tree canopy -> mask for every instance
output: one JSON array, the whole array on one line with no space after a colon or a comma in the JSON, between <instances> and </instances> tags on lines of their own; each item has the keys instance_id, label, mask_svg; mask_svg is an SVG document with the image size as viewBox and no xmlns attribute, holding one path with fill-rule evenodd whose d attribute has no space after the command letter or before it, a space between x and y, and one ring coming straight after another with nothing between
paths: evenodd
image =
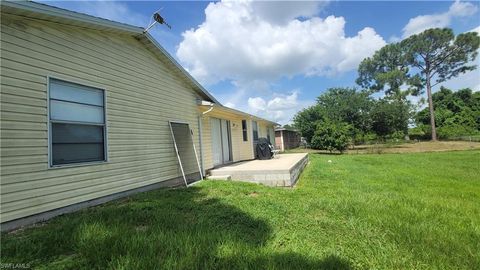
<instances>
[{"instance_id":1,"label":"tree canopy","mask_svg":"<svg viewBox=\"0 0 480 270\"><path fill-rule=\"evenodd\" d=\"M371 57L365 59L359 64L357 83L362 89L336 87L328 89L317 98L316 104L301 111L294 118L294 125L312 146L317 148L342 150L346 143L360 143L373 138L384 140L391 138L402 138L408 134L410 124L414 119L419 128L430 129L431 139L436 141L436 122L439 127L442 139L456 133L478 133L480 122L480 94L474 93L468 88L454 92L445 88L432 95L432 87L447 80L477 68L474 63L480 43L480 38L476 32L463 33L455 36L452 30L435 28L407 38L400 42L389 44L380 49ZM413 105L408 97L422 95L426 89L429 107L415 114Z\"/></svg>"},{"instance_id":2,"label":"tree canopy","mask_svg":"<svg viewBox=\"0 0 480 270\"><path fill-rule=\"evenodd\" d=\"M397 100L388 98L373 98L368 91L363 91L352 88L330 88L319 96L316 104L301 111L294 118L294 125L314 148L327 149L334 144L340 152L344 150L339 146L345 144L345 137L348 143L362 143L374 137L384 140L393 136L402 138L408 134L408 124L412 114L412 108L410 102ZM338 136L342 135L341 139L335 141L331 136ZM330 131L330 135L326 134Z\"/></svg>"},{"instance_id":3,"label":"tree canopy","mask_svg":"<svg viewBox=\"0 0 480 270\"><path fill-rule=\"evenodd\" d=\"M435 109L435 121L438 127L438 134L440 138L448 138L465 135L480 134L480 92L474 92L470 89L461 89L457 91L453 91L442 86L439 91L433 94L432 98ZM428 108L426 108L416 113L415 120L417 126L427 133L429 132L430 116Z\"/></svg>"},{"instance_id":4,"label":"tree canopy","mask_svg":"<svg viewBox=\"0 0 480 270\"><path fill-rule=\"evenodd\" d=\"M436 140L434 109L432 98L432 88L436 85L461 74L475 69L476 65L472 64L477 56L477 51L480 45L480 38L476 32L463 33L455 36L452 30L447 28L433 28L419 34L411 36L400 42L387 45L382 48L371 57L364 59L359 66L358 71L359 75L356 83L372 92L382 91L389 97L400 100L405 100L406 96L422 94L422 89L426 89L429 106L430 123L432 140Z\"/></svg>"}]
</instances>

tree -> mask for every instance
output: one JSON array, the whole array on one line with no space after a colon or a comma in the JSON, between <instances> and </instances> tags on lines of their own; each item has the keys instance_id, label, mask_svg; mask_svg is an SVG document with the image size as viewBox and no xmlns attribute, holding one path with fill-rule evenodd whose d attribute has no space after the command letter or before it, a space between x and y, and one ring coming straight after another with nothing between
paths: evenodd
<instances>
[{"instance_id":1,"label":"tree","mask_svg":"<svg viewBox=\"0 0 480 270\"><path fill-rule=\"evenodd\" d=\"M370 131L372 122L371 121L370 113L373 102L369 95L369 93L364 91L358 91L354 88L329 88L328 90L317 98L317 104L321 109L323 111L324 117L337 122L346 122L352 126L351 132L353 137L356 137L357 135L366 133Z\"/></svg>"},{"instance_id":2,"label":"tree","mask_svg":"<svg viewBox=\"0 0 480 270\"><path fill-rule=\"evenodd\" d=\"M426 88L430 114L430 121L432 140L436 140L435 118L432 97L432 87L468 71L474 70L477 66L469 64L476 58L480 42L480 37L474 32L463 33L455 37L451 29L441 29L437 28L427 30L419 34L411 36L401 42L387 45L378 51L370 58L364 59L358 68L359 76L357 80L358 84L369 89L374 92L383 91L389 96L404 100L408 94L416 95L421 93L421 89ZM401 91L402 84L409 87L406 91Z\"/></svg>"},{"instance_id":3,"label":"tree","mask_svg":"<svg viewBox=\"0 0 480 270\"><path fill-rule=\"evenodd\" d=\"M410 103L406 100L400 99L384 98L379 100L373 99L368 91L359 91L354 88L330 88L319 96L316 104L299 112L294 118L294 125L306 139L310 143L311 143L319 124L328 123L344 123L349 125L349 132L348 136L351 142L356 143L362 143L369 139L379 136L385 139L395 133L400 134L407 135L408 129L408 122L411 116L411 108Z\"/></svg>"},{"instance_id":4,"label":"tree","mask_svg":"<svg viewBox=\"0 0 480 270\"><path fill-rule=\"evenodd\" d=\"M322 111L318 105L314 105L304 109L299 112L295 115L293 120L294 126L301 134L305 138L307 142L311 142L313 136L316 129L316 124L324 119Z\"/></svg>"},{"instance_id":5,"label":"tree","mask_svg":"<svg viewBox=\"0 0 480 270\"><path fill-rule=\"evenodd\" d=\"M372 129L376 134L384 139L388 137L403 137L408 134L408 128L409 120L411 117L411 102L387 98L383 98L376 101L371 113L372 121Z\"/></svg>"},{"instance_id":6,"label":"tree","mask_svg":"<svg viewBox=\"0 0 480 270\"><path fill-rule=\"evenodd\" d=\"M386 96L394 99L403 100L409 95L416 95L420 94L421 86L421 78L417 75L411 76L409 72L409 66L404 48L398 43L393 43L383 47L379 50L371 57L364 59L360 64L358 68L358 77L355 82L362 87L369 90L371 94L378 92L384 92ZM402 85L406 85L411 86L407 89L401 90Z\"/></svg>"},{"instance_id":7,"label":"tree","mask_svg":"<svg viewBox=\"0 0 480 270\"><path fill-rule=\"evenodd\" d=\"M452 30L447 28L442 29L437 28L433 29L429 29L419 34L411 36L401 42L401 46L406 49L406 57L409 65L419 70L425 84L430 115L431 135L434 142L437 138L435 122L434 109L432 97L432 88L436 85L461 74L475 69L477 66L468 64L475 60L480 43L480 38L476 32L468 32L455 36Z\"/></svg>"},{"instance_id":8,"label":"tree","mask_svg":"<svg viewBox=\"0 0 480 270\"><path fill-rule=\"evenodd\" d=\"M470 89L461 89L455 92L447 88L441 87L440 90L432 95L433 104L435 108L435 122L438 129L438 136L441 138L448 138L457 136L477 134L480 132L480 92L474 92ZM415 117L417 126L422 127L430 126L430 113L428 108L425 108L417 113Z\"/></svg>"},{"instance_id":9,"label":"tree","mask_svg":"<svg viewBox=\"0 0 480 270\"><path fill-rule=\"evenodd\" d=\"M351 125L343 122L336 122L329 120L325 121L317 124L317 126L311 141L311 148L318 149L327 150L331 152L336 151L342 152L347 149L348 145L350 141L350 135Z\"/></svg>"}]
</instances>

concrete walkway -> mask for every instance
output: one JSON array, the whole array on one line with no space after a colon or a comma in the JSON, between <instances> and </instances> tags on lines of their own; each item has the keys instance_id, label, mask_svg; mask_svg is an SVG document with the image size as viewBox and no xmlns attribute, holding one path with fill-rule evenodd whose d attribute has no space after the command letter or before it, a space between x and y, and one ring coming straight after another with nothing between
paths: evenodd
<instances>
[{"instance_id":1,"label":"concrete walkway","mask_svg":"<svg viewBox=\"0 0 480 270\"><path fill-rule=\"evenodd\" d=\"M308 155L305 153L299 153L295 154L281 154L276 156L276 158L268 160L256 160L240 162L210 170L211 179L219 179L243 181L249 182L260 183L270 186L293 186L296 182L301 172L308 162Z\"/></svg>"}]
</instances>

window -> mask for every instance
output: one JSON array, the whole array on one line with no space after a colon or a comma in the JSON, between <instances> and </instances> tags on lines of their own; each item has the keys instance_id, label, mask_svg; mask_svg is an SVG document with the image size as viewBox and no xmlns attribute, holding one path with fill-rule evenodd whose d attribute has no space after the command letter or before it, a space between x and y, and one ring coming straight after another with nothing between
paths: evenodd
<instances>
[{"instance_id":1,"label":"window","mask_svg":"<svg viewBox=\"0 0 480 270\"><path fill-rule=\"evenodd\" d=\"M242 127L243 137L243 141L248 141L247 125L247 121L246 120L242 120Z\"/></svg>"},{"instance_id":2,"label":"window","mask_svg":"<svg viewBox=\"0 0 480 270\"><path fill-rule=\"evenodd\" d=\"M54 79L49 80L49 113L50 117L49 121L50 133L50 166L99 161L106 161L106 138L105 111L104 91L98 89Z\"/></svg>"},{"instance_id":3,"label":"window","mask_svg":"<svg viewBox=\"0 0 480 270\"><path fill-rule=\"evenodd\" d=\"M254 141L258 141L259 136L258 135L258 125L256 121L252 121L253 138Z\"/></svg>"}]
</instances>

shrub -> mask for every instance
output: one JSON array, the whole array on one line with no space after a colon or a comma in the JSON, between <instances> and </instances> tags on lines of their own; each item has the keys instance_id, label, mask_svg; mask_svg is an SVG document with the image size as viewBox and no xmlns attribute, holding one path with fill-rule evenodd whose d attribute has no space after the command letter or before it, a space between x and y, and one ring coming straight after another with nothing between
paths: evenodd
<instances>
[{"instance_id":1,"label":"shrub","mask_svg":"<svg viewBox=\"0 0 480 270\"><path fill-rule=\"evenodd\" d=\"M315 149L327 150L331 152L336 151L342 152L347 149L350 139L351 126L347 124L342 122L338 122L324 121L325 122L318 123L311 142L311 147Z\"/></svg>"},{"instance_id":2,"label":"shrub","mask_svg":"<svg viewBox=\"0 0 480 270\"><path fill-rule=\"evenodd\" d=\"M360 132L356 134L355 135L353 141L354 144L357 145L367 144L378 140L378 136L374 133L370 132L371 133L364 133Z\"/></svg>"},{"instance_id":3,"label":"shrub","mask_svg":"<svg viewBox=\"0 0 480 270\"><path fill-rule=\"evenodd\" d=\"M467 126L455 124L451 125L444 126L437 128L438 137L441 139L453 139L457 137L468 135L475 135L479 133L478 131L473 128Z\"/></svg>"}]
</instances>

